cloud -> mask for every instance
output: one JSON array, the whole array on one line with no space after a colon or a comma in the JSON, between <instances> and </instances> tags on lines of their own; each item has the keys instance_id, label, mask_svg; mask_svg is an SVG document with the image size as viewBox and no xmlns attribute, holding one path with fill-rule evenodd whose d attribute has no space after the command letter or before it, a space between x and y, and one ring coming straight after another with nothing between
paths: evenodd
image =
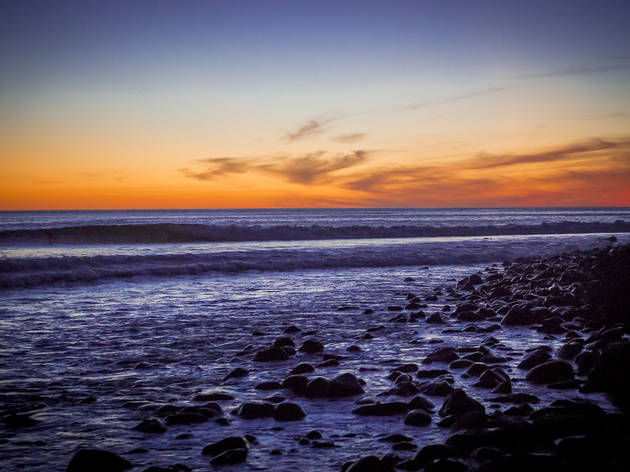
<instances>
[{"instance_id":1,"label":"cloud","mask_svg":"<svg viewBox=\"0 0 630 472\"><path fill-rule=\"evenodd\" d=\"M286 134L286 138L290 141L294 141L320 134L326 130L326 126L332 122L332 119L311 119L305 124L299 128L294 132Z\"/></svg>"},{"instance_id":2,"label":"cloud","mask_svg":"<svg viewBox=\"0 0 630 472\"><path fill-rule=\"evenodd\" d=\"M355 143L362 140L366 137L366 133L352 133L350 134L344 134L335 136L331 138L332 141L340 143L348 144Z\"/></svg>"},{"instance_id":3,"label":"cloud","mask_svg":"<svg viewBox=\"0 0 630 472\"><path fill-rule=\"evenodd\" d=\"M591 140L564 146L559 148L537 153L517 155L497 155L481 153L468 164L468 169L486 169L509 166L520 164L526 164L567 160L581 159L590 153L606 150L617 149L629 146L630 141L626 140L620 141L607 141L597 138Z\"/></svg>"},{"instance_id":4,"label":"cloud","mask_svg":"<svg viewBox=\"0 0 630 472\"><path fill-rule=\"evenodd\" d=\"M447 104L458 101L465 100L470 98L498 93L510 89L510 86L498 86L496 87L492 87L485 89L437 99L428 100L414 103L398 108L402 111L410 111L435 105Z\"/></svg>"},{"instance_id":5,"label":"cloud","mask_svg":"<svg viewBox=\"0 0 630 472\"><path fill-rule=\"evenodd\" d=\"M625 63L623 64L616 64L596 66L592 66L568 68L533 74L527 74L519 76L518 78L527 79L547 78L569 76L595 74L630 69L630 63Z\"/></svg>"},{"instance_id":6,"label":"cloud","mask_svg":"<svg viewBox=\"0 0 630 472\"><path fill-rule=\"evenodd\" d=\"M193 162L202 163L208 167L202 171L194 171L188 168L179 169L179 171L188 177L200 180L211 180L218 176L222 176L227 174L244 173L249 169L251 159L245 159L229 157L222 157L218 158L214 158L198 159Z\"/></svg>"},{"instance_id":7,"label":"cloud","mask_svg":"<svg viewBox=\"0 0 630 472\"><path fill-rule=\"evenodd\" d=\"M229 157L198 159L193 162L205 165L205 169L197 171L188 168L178 169L187 177L207 181L217 177L248 172L266 173L282 177L286 180L293 183L308 184L320 183L324 180L329 179L334 172L356 166L366 161L369 153L360 149L347 154L343 154L327 157L325 151L318 151L299 157L282 156L266 157L253 157L239 158Z\"/></svg>"}]
</instances>

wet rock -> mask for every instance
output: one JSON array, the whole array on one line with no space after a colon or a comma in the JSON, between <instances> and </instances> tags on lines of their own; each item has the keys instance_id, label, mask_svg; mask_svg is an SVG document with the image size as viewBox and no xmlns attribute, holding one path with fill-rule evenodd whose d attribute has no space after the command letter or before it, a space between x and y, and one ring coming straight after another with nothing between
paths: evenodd
<instances>
[{"instance_id":1,"label":"wet rock","mask_svg":"<svg viewBox=\"0 0 630 472\"><path fill-rule=\"evenodd\" d=\"M283 380L282 387L292 390L296 395L303 395L306 393L306 389L308 381L309 381L307 377L300 375L292 375Z\"/></svg>"},{"instance_id":2,"label":"wet rock","mask_svg":"<svg viewBox=\"0 0 630 472\"><path fill-rule=\"evenodd\" d=\"M416 409L408 412L404 420L404 424L414 426L425 426L431 423L432 420L430 415L426 411L422 409Z\"/></svg>"},{"instance_id":3,"label":"wet rock","mask_svg":"<svg viewBox=\"0 0 630 472\"><path fill-rule=\"evenodd\" d=\"M158 434L167 431L166 427L162 421L158 419L148 419L142 421L133 428L135 430L146 433Z\"/></svg>"},{"instance_id":4,"label":"wet rock","mask_svg":"<svg viewBox=\"0 0 630 472\"><path fill-rule=\"evenodd\" d=\"M362 351L360 347L356 345L352 345L348 347L345 349L349 352L354 352L352 353L360 352Z\"/></svg>"},{"instance_id":5,"label":"wet rock","mask_svg":"<svg viewBox=\"0 0 630 472\"><path fill-rule=\"evenodd\" d=\"M573 368L567 361L553 360L539 365L529 371L525 379L536 384L548 384L573 379Z\"/></svg>"},{"instance_id":6,"label":"wet rock","mask_svg":"<svg viewBox=\"0 0 630 472\"><path fill-rule=\"evenodd\" d=\"M388 416L404 414L408 411L408 404L404 402L384 402L382 403L376 403L362 406L352 411L353 414L364 416Z\"/></svg>"},{"instance_id":7,"label":"wet rock","mask_svg":"<svg viewBox=\"0 0 630 472\"><path fill-rule=\"evenodd\" d=\"M431 369L429 370L421 370L417 372L416 377L420 379L430 379L442 376L443 375L449 374L449 371L444 369Z\"/></svg>"},{"instance_id":8,"label":"wet rock","mask_svg":"<svg viewBox=\"0 0 630 472\"><path fill-rule=\"evenodd\" d=\"M225 438L217 442L208 445L203 448L202 453L204 455L208 455L215 456L219 454L228 450L235 449L243 449L248 450L250 446L249 445L249 441L243 437L234 436L232 437Z\"/></svg>"},{"instance_id":9,"label":"wet rock","mask_svg":"<svg viewBox=\"0 0 630 472\"><path fill-rule=\"evenodd\" d=\"M303 343L299 350L302 352L309 354L313 354L318 353L323 351L324 349L323 345L318 341L314 339L306 339Z\"/></svg>"},{"instance_id":10,"label":"wet rock","mask_svg":"<svg viewBox=\"0 0 630 472\"><path fill-rule=\"evenodd\" d=\"M470 367L473 363L473 361L468 359L459 359L454 361L449 364L449 369L455 370L460 369L466 369Z\"/></svg>"},{"instance_id":11,"label":"wet rock","mask_svg":"<svg viewBox=\"0 0 630 472\"><path fill-rule=\"evenodd\" d=\"M295 347L295 345L293 341L290 337L286 336L285 337L281 337L274 340L273 345L273 346L280 347L284 347L288 346L291 347Z\"/></svg>"},{"instance_id":12,"label":"wet rock","mask_svg":"<svg viewBox=\"0 0 630 472\"><path fill-rule=\"evenodd\" d=\"M409 442L413 440L414 439L410 437L400 433L395 433L388 435L380 439L380 441L387 442L397 443L398 442Z\"/></svg>"},{"instance_id":13,"label":"wet rock","mask_svg":"<svg viewBox=\"0 0 630 472\"><path fill-rule=\"evenodd\" d=\"M470 411L477 410L485 413L485 409L482 404L467 395L463 390L458 388L453 390L445 399L442 407L439 412L439 416L443 417L451 415L460 415Z\"/></svg>"},{"instance_id":14,"label":"wet rock","mask_svg":"<svg viewBox=\"0 0 630 472\"><path fill-rule=\"evenodd\" d=\"M345 464L342 468L342 472L394 472L394 468L390 465L375 456L367 456L355 462Z\"/></svg>"},{"instance_id":15,"label":"wet rock","mask_svg":"<svg viewBox=\"0 0 630 472\"><path fill-rule=\"evenodd\" d=\"M454 431L458 431L463 429L478 428L485 426L487 421L486 415L483 411L475 410L474 410L458 415L452 415L445 418L445 420L452 419L451 430Z\"/></svg>"},{"instance_id":16,"label":"wet rock","mask_svg":"<svg viewBox=\"0 0 630 472\"><path fill-rule=\"evenodd\" d=\"M317 440L322 439L322 433L316 430L312 430L303 437L310 440Z\"/></svg>"},{"instance_id":17,"label":"wet rock","mask_svg":"<svg viewBox=\"0 0 630 472\"><path fill-rule=\"evenodd\" d=\"M183 411L171 414L166 417L166 425L181 425L200 424L208 421L209 417L199 412L191 411Z\"/></svg>"},{"instance_id":18,"label":"wet rock","mask_svg":"<svg viewBox=\"0 0 630 472\"><path fill-rule=\"evenodd\" d=\"M132 463L114 453L105 450L95 449L81 449L74 454L66 469L66 472L116 472L128 470L133 467Z\"/></svg>"},{"instance_id":19,"label":"wet rock","mask_svg":"<svg viewBox=\"0 0 630 472\"><path fill-rule=\"evenodd\" d=\"M410 410L421 409L430 412L434 410L434 404L430 401L420 396L415 396L408 404L408 409Z\"/></svg>"},{"instance_id":20,"label":"wet rock","mask_svg":"<svg viewBox=\"0 0 630 472\"><path fill-rule=\"evenodd\" d=\"M551 359L551 355L547 351L543 350L535 350L525 357L525 359L518 364L518 368L528 370L547 361Z\"/></svg>"},{"instance_id":21,"label":"wet rock","mask_svg":"<svg viewBox=\"0 0 630 472\"><path fill-rule=\"evenodd\" d=\"M284 329L284 333L287 334L292 334L300 332L300 329L297 327L293 325L290 326Z\"/></svg>"},{"instance_id":22,"label":"wet rock","mask_svg":"<svg viewBox=\"0 0 630 472\"><path fill-rule=\"evenodd\" d=\"M261 390L265 391L272 390L277 390L282 388L282 384L280 382L274 381L267 381L256 385L255 388L257 390Z\"/></svg>"},{"instance_id":23,"label":"wet rock","mask_svg":"<svg viewBox=\"0 0 630 472\"><path fill-rule=\"evenodd\" d=\"M520 393L515 393L513 394L492 398L488 401L492 402L505 403L537 403L540 401L538 397L530 394Z\"/></svg>"},{"instance_id":24,"label":"wet rock","mask_svg":"<svg viewBox=\"0 0 630 472\"><path fill-rule=\"evenodd\" d=\"M474 384L474 386L487 389L493 389L504 383L508 386L510 385L510 378L501 368L496 367L489 369L485 370L480 376L478 382ZM502 393L508 393L512 390L509 387L507 392L499 392Z\"/></svg>"},{"instance_id":25,"label":"wet rock","mask_svg":"<svg viewBox=\"0 0 630 472\"><path fill-rule=\"evenodd\" d=\"M489 460L483 463L478 467L477 472L506 472L504 471L517 472L546 471L557 471L562 470L562 464L558 458L554 456L546 454L529 454L510 454Z\"/></svg>"},{"instance_id":26,"label":"wet rock","mask_svg":"<svg viewBox=\"0 0 630 472\"><path fill-rule=\"evenodd\" d=\"M431 396L439 396L443 397L448 395L453 389L449 382L445 381L433 381L428 383L422 384L419 389L422 393Z\"/></svg>"},{"instance_id":27,"label":"wet rock","mask_svg":"<svg viewBox=\"0 0 630 472\"><path fill-rule=\"evenodd\" d=\"M417 364L411 363L406 363L408 364L403 364L398 366L391 370L393 371L397 371L403 373L412 373L418 371L418 367Z\"/></svg>"},{"instance_id":28,"label":"wet rock","mask_svg":"<svg viewBox=\"0 0 630 472\"><path fill-rule=\"evenodd\" d=\"M315 367L318 368L334 367L339 366L339 361L334 359L329 359L329 360L316 364Z\"/></svg>"},{"instance_id":29,"label":"wet rock","mask_svg":"<svg viewBox=\"0 0 630 472\"><path fill-rule=\"evenodd\" d=\"M432 324L445 324L446 322L439 312L435 312L427 318L426 317L426 322Z\"/></svg>"},{"instance_id":30,"label":"wet rock","mask_svg":"<svg viewBox=\"0 0 630 472\"><path fill-rule=\"evenodd\" d=\"M471 453L471 457L475 460L480 463L500 457L505 456L505 451L498 448L488 447L481 447L476 449Z\"/></svg>"},{"instance_id":31,"label":"wet rock","mask_svg":"<svg viewBox=\"0 0 630 472\"><path fill-rule=\"evenodd\" d=\"M311 364L305 363L300 363L289 372L290 375L294 375L313 372L315 370L313 366Z\"/></svg>"},{"instance_id":32,"label":"wet rock","mask_svg":"<svg viewBox=\"0 0 630 472\"><path fill-rule=\"evenodd\" d=\"M275 420L282 421L295 421L303 418L307 415L303 410L298 404L286 402L278 404L273 411L273 416Z\"/></svg>"},{"instance_id":33,"label":"wet rock","mask_svg":"<svg viewBox=\"0 0 630 472\"><path fill-rule=\"evenodd\" d=\"M435 362L444 362L449 363L459 358L459 356L454 348L445 346L436 349L429 354L423 361L424 364L427 364Z\"/></svg>"},{"instance_id":34,"label":"wet rock","mask_svg":"<svg viewBox=\"0 0 630 472\"><path fill-rule=\"evenodd\" d=\"M223 379L226 380L233 378L240 378L249 375L249 371L243 368L239 367L238 367L234 369Z\"/></svg>"},{"instance_id":35,"label":"wet rock","mask_svg":"<svg viewBox=\"0 0 630 472\"><path fill-rule=\"evenodd\" d=\"M274 413L274 406L268 403L256 402L247 402L239 406L236 411L236 415L242 418L247 419L252 419L272 417Z\"/></svg>"},{"instance_id":36,"label":"wet rock","mask_svg":"<svg viewBox=\"0 0 630 472\"><path fill-rule=\"evenodd\" d=\"M424 468L425 472L463 472L468 470L468 466L462 462L458 460L452 459L439 459L429 464Z\"/></svg>"},{"instance_id":37,"label":"wet rock","mask_svg":"<svg viewBox=\"0 0 630 472\"><path fill-rule=\"evenodd\" d=\"M392 449L395 450L412 450L417 448L417 446L411 442L399 442L392 445Z\"/></svg>"},{"instance_id":38,"label":"wet rock","mask_svg":"<svg viewBox=\"0 0 630 472\"><path fill-rule=\"evenodd\" d=\"M611 394L615 402L624 408L630 406L630 369L627 368L630 364L630 343L624 342L611 344L603 350L600 358L588 374L588 387L590 390L603 391Z\"/></svg>"},{"instance_id":39,"label":"wet rock","mask_svg":"<svg viewBox=\"0 0 630 472\"><path fill-rule=\"evenodd\" d=\"M479 377L484 372L489 369L489 366L484 363L478 362L473 363L468 369L466 373L470 376Z\"/></svg>"},{"instance_id":40,"label":"wet rock","mask_svg":"<svg viewBox=\"0 0 630 472\"><path fill-rule=\"evenodd\" d=\"M8 428L16 428L34 426L40 422L32 418L27 414L22 414L13 412L4 417L3 421Z\"/></svg>"},{"instance_id":41,"label":"wet rock","mask_svg":"<svg viewBox=\"0 0 630 472\"><path fill-rule=\"evenodd\" d=\"M331 380L329 386L329 396L334 397L343 397L356 395L364 393L360 380L351 373L343 373Z\"/></svg>"},{"instance_id":42,"label":"wet rock","mask_svg":"<svg viewBox=\"0 0 630 472\"><path fill-rule=\"evenodd\" d=\"M273 347L256 352L253 360L257 362L261 362L282 361L286 360L290 357L287 352L284 348L277 346L271 346Z\"/></svg>"},{"instance_id":43,"label":"wet rock","mask_svg":"<svg viewBox=\"0 0 630 472\"><path fill-rule=\"evenodd\" d=\"M237 449L231 449L221 453L216 456L210 460L210 465L232 465L244 462L246 460L248 451L245 449L239 448Z\"/></svg>"},{"instance_id":44,"label":"wet rock","mask_svg":"<svg viewBox=\"0 0 630 472\"><path fill-rule=\"evenodd\" d=\"M431 445L428 445L422 448L411 460L399 464L398 467L404 470L418 470L424 468L438 460L447 458L458 457L459 455L458 451L453 447L441 444L435 444Z\"/></svg>"},{"instance_id":45,"label":"wet rock","mask_svg":"<svg viewBox=\"0 0 630 472\"><path fill-rule=\"evenodd\" d=\"M519 325L526 326L538 323L542 321L544 315L540 312L535 310L531 310L525 306L516 305L511 307L500 323L507 326L512 326Z\"/></svg>"}]
</instances>

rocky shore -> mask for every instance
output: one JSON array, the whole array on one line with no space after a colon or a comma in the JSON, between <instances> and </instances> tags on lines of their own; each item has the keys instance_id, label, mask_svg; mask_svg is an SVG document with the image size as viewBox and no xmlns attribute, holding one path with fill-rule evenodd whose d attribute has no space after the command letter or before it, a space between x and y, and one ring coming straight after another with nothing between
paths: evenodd
<instances>
[{"instance_id":1,"label":"rocky shore","mask_svg":"<svg viewBox=\"0 0 630 472\"><path fill-rule=\"evenodd\" d=\"M296 426L313 414L312 403L330 399L330 408L347 408L349 419L377 425L385 418L390 419L376 440L390 449L386 454L366 455L340 461L337 469L346 472L410 470L441 471L630 471L630 246L615 246L613 240L608 248L562 254L545 258L533 257L495 265L428 294L418 295L407 280L401 282L401 291L384 310L342 305L337 310L351 317L369 318L368 327L347 346L344 353L330 352L315 332L296 325L279 327L277 334L255 331L234 358L236 365L224 378L223 383L237 382L264 367L273 376L254 386L254 396L241 401L234 392L219 388L196 392L186 404L175 402L125 404L139 419L133 428L139 435L156 436L179 426L242 424L243 435L230 435L207 445L197 453L207 458L208 467L238 470L259 445L258 437L247 433L247 422L269 418L277 431L295 429L295 445L290 449L270 448L269 455L299 454L300 448L313 448L331 456L348 457L352 450L341 451L340 439L356 436L356 431L302 431ZM322 369L339 367L354 355L365 361L375 355L373 340L385 332L401 332L417 328L421 334L424 326L438 327L442 336L402 341L432 346L427 355L415 360L390 359L367 368L324 375ZM68 459L67 472L142 470L146 472L184 472L192 469L183 463L148 467L135 465L134 455L148 451L134 450L122 455L98 448L80 450ZM27 410L4 411L5 428L24 432L38 423ZM507 347L501 339L510 337L511 329L534 333L538 339L519 351ZM438 425L446 440L429 444L422 440L428 427ZM388 386L376 392L363 377L368 374ZM474 344L453 342L469 337L480 341ZM287 361L294 367L286 371Z\"/></svg>"}]
</instances>

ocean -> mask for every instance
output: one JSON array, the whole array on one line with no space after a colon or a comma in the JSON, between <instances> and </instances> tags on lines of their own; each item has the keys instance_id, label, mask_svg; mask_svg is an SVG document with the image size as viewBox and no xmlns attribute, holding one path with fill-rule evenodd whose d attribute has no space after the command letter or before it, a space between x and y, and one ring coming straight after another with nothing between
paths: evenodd
<instances>
[{"instance_id":1,"label":"ocean","mask_svg":"<svg viewBox=\"0 0 630 472\"><path fill-rule=\"evenodd\" d=\"M277 363L252 363L247 354L275 339L291 324L319 340L330 354L340 357L339 365L318 368L316 373L327 377L350 370L366 380L366 393L374 398L392 385L376 368L398 362L415 362L444 339L443 327L425 324L403 331L383 327L383 334L361 345L361 351L349 355L347 347L359 343L366 330L392 318L391 305L403 304L409 292L428 299L426 314L444 309L447 286L485 267L522 257L609 246L613 235L622 243L630 242L630 208L512 208L504 209L354 209L56 211L0 212L0 403L3 411L29 412L39 422L26 430L3 429L0 433L0 455L5 468L37 471L62 470L78 447L101 447L122 454L140 467L181 463L203 471L209 466L200 451L204 445L230 435L250 434L258 438L242 470L338 470L343 462L376 450L387 453L389 446L375 439L384 431L409 429L390 417L367 425L352 415L353 401L301 400L307 415L301 422L277 425L273 419L243 420L229 414L240 403L273 394L255 389L262 381L281 380L303 358ZM227 422L170 427L164 434L142 434L131 428L164 404L190 405L195 395L207 389L229 393L235 400L221 403ZM326 455L295 441L312 429L321 431L340 452ZM517 330L495 336L515 350L543 341L543 335ZM444 439L445 432L436 427L427 429L418 445ZM250 372L245 378L222 380L232 369L244 365ZM473 334L452 334L447 341L462 344L475 341ZM547 403L561 395L545 391ZM466 378L455 380L471 389Z\"/></svg>"}]
</instances>

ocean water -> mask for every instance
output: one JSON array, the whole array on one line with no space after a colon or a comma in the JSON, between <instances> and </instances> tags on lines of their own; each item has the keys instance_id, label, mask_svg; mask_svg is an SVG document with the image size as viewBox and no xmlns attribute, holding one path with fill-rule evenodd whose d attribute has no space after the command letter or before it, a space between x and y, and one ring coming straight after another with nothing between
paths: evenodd
<instances>
[{"instance_id":1,"label":"ocean water","mask_svg":"<svg viewBox=\"0 0 630 472\"><path fill-rule=\"evenodd\" d=\"M343 462L370 453L387 453L391 446L378 440L381 434L397 432L413 435L419 447L445 438L448 432L433 425L420 430L404 425L399 417L367 419L353 416L354 400L309 400L293 397L287 391L269 392L254 389L261 381L282 380L298 362L320 363L321 357L299 354L285 362L253 363L250 353L269 344L291 324L302 330L292 337L297 344L310 335L325 344L325 353L342 356L339 366L317 368L315 374L330 377L349 370L366 380L366 396L374 398L392 386L384 374L396 363L420 361L439 342L461 346L478 344L486 335L474 333L444 333L445 326L389 323L391 305L403 305L408 292L423 297L436 294L424 312L440 311L449 302L447 288L466 275L505 260L609 245L612 234L621 242L630 242L630 208L525 209L421 209L317 210L0 212L0 406L3 416L10 411L29 412L39 423L33 427L0 430L0 461L6 470L62 470L79 447L102 447L122 454L142 470L150 465L186 464L197 470L208 470L207 458L200 453L204 445L231 435L253 434L257 438L246 463L233 470L338 470ZM231 394L237 399L220 403L230 424L224 427L212 421L198 425L170 427L165 434L141 434L131 428L163 404L191 405L196 392L214 388ZM244 421L229 414L242 401L259 400L276 393L301 404L308 416L299 422L279 423L272 419ZM529 330L510 329L497 332L514 367L522 350L540 343L559 344ZM335 442L334 450L322 450L299 445L297 439L312 429L321 430L325 440ZM458 377L454 381L482 401L487 393L473 387L470 380ZM565 393L527 385L547 403ZM248 368L250 375L242 379L222 380L237 366ZM384 326L372 340L362 340L367 329ZM514 372L515 392L522 383L518 372ZM362 352L348 353L349 345L359 345ZM149 452L128 454L139 447ZM605 399L592 395L606 407ZM282 455L269 455L276 448Z\"/></svg>"}]
</instances>

